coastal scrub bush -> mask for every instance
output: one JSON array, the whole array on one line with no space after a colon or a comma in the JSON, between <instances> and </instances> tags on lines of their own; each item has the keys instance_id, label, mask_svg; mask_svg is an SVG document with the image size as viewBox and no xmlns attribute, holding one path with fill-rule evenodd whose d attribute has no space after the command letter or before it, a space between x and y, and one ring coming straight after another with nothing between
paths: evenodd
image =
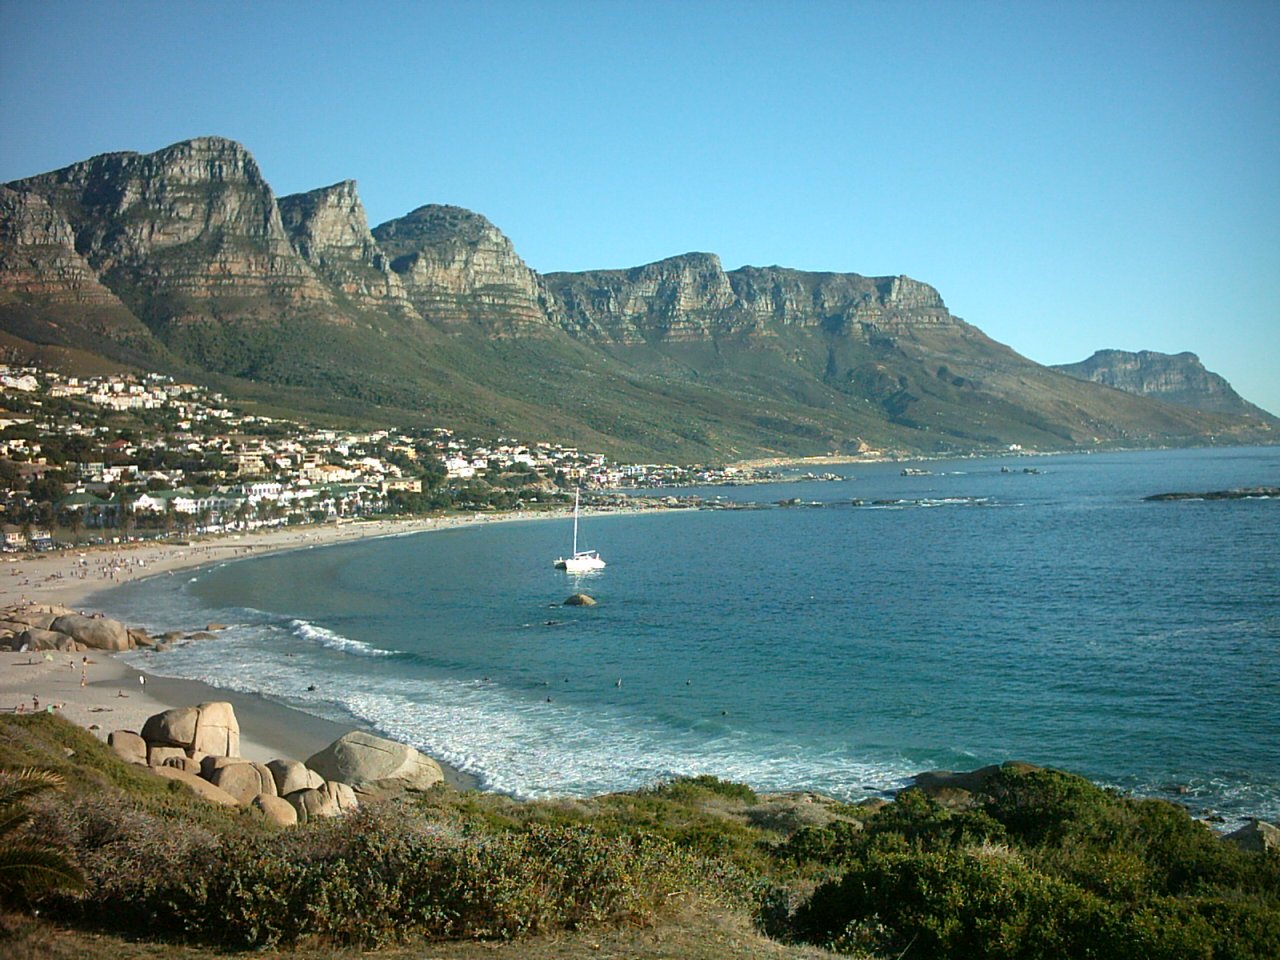
<instances>
[{"instance_id":1,"label":"coastal scrub bush","mask_svg":"<svg viewBox=\"0 0 1280 960\"><path fill-rule=\"evenodd\" d=\"M218 841L215 834L195 823L175 823L146 809L131 797L103 791L43 809L40 819L41 831L72 851L84 871L93 900L100 899L108 902L117 894L137 892L139 886L162 881L173 865L193 860ZM119 909L130 909L136 904L124 903Z\"/></svg>"},{"instance_id":2,"label":"coastal scrub bush","mask_svg":"<svg viewBox=\"0 0 1280 960\"><path fill-rule=\"evenodd\" d=\"M922 957L970 957L1075 956L1073 931L1095 907L1094 901L1065 885L1032 871L1014 854L977 850L871 851L852 860L840 878L820 886L794 917L795 930L804 939L843 952L870 951L898 956L908 950ZM1033 937L1040 952L1028 953L1028 939Z\"/></svg>"},{"instance_id":3,"label":"coastal scrub bush","mask_svg":"<svg viewBox=\"0 0 1280 960\"><path fill-rule=\"evenodd\" d=\"M1280 861L1274 856L1251 854L1225 842L1206 825L1191 818L1184 809L1160 799L1133 800L1099 788L1083 778L1049 769L1023 772L1001 771L988 785L985 813L1002 824L1012 838L1031 851L1043 868L1110 897L1131 899L1149 895L1211 894L1225 890L1248 890L1280 898Z\"/></svg>"},{"instance_id":4,"label":"coastal scrub bush","mask_svg":"<svg viewBox=\"0 0 1280 960\"><path fill-rule=\"evenodd\" d=\"M721 779L711 775L699 775L691 777L682 777L656 785L644 792L653 796L685 803L701 801L710 796L718 797L739 803L754 804L759 800L754 790L747 785Z\"/></svg>"},{"instance_id":5,"label":"coastal scrub bush","mask_svg":"<svg viewBox=\"0 0 1280 960\"><path fill-rule=\"evenodd\" d=\"M488 793L426 794L417 804L419 811L433 819L481 831L523 831L535 826L586 826L606 837L627 837L644 834L667 841L682 851L705 860L723 860L725 864L707 867L749 874L758 873L768 868L760 831L749 826L743 811L758 799L751 788L708 776L678 780L634 792L603 795L585 801L561 800L524 803ZM742 891L742 883L734 882L727 890Z\"/></svg>"},{"instance_id":6,"label":"coastal scrub bush","mask_svg":"<svg viewBox=\"0 0 1280 960\"><path fill-rule=\"evenodd\" d=\"M135 902L121 915L91 893L85 912L101 923L138 934L170 936L237 950L291 944L313 939L377 948L415 935L431 938L503 938L606 923L649 924L676 896L713 889L718 878L701 863L664 840L649 836L609 837L584 826L533 826L521 831L480 833L446 827L413 817L407 810L375 808L268 837L246 832L194 850L143 877L133 874L111 888L111 900Z\"/></svg>"},{"instance_id":7,"label":"coastal scrub bush","mask_svg":"<svg viewBox=\"0 0 1280 960\"><path fill-rule=\"evenodd\" d=\"M976 797L982 808L952 813L914 790L906 791L859 830L837 824L801 831L773 850L783 860L826 863L837 875L819 883L780 926L792 937L850 953L1033 960L1070 956L1144 960L1187 958L1252 960L1280 956L1280 856L1242 852L1170 803L1130 800L1064 773L1037 770L1000 772Z\"/></svg>"}]
</instances>

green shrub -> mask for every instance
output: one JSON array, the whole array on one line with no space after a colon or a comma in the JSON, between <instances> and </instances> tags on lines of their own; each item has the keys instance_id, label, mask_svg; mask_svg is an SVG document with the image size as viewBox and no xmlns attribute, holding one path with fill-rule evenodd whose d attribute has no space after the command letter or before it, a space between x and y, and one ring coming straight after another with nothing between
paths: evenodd
<instances>
[{"instance_id":1,"label":"green shrub","mask_svg":"<svg viewBox=\"0 0 1280 960\"><path fill-rule=\"evenodd\" d=\"M1074 933L1099 906L1095 900L1032 870L1007 848L992 847L967 850L937 850L906 853L873 851L853 861L840 879L820 886L795 916L796 929L808 940L850 953L860 949L897 955L909 949L913 956L983 958L1027 956L1026 946L1033 941L1041 951L1034 956L1074 956Z\"/></svg>"},{"instance_id":2,"label":"green shrub","mask_svg":"<svg viewBox=\"0 0 1280 960\"><path fill-rule=\"evenodd\" d=\"M985 812L1004 826L1011 838L1033 851L1043 867L1108 896L1131 899L1146 895L1180 895L1242 889L1280 896L1280 861L1247 853L1225 842L1206 825L1191 818L1183 808L1161 800L1134 800L1100 789L1083 778L1051 770L1015 772L1005 770L990 782Z\"/></svg>"},{"instance_id":3,"label":"green shrub","mask_svg":"<svg viewBox=\"0 0 1280 960\"><path fill-rule=\"evenodd\" d=\"M94 890L82 904L85 915L100 923L133 934L174 937L236 949L295 944L315 936L346 945L380 946L415 935L436 938L504 938L600 923L650 923L677 894L715 888L724 878L662 839L648 836L611 837L584 826L531 826L524 830L487 833L455 829L414 818L407 810L370 808L352 815L267 837L247 832L184 850L181 856L150 861L147 871L129 870L102 890ZM121 852L118 842L104 845L141 863L138 843Z\"/></svg>"},{"instance_id":4,"label":"green shrub","mask_svg":"<svg viewBox=\"0 0 1280 960\"><path fill-rule=\"evenodd\" d=\"M858 831L838 826L802 831L775 850L782 857L830 864L840 875L818 885L782 925L795 937L846 952L928 957L1019 958L1095 957L1119 960L1256 960L1280 956L1280 857L1241 852L1173 805L1158 801L1134 801L1100 789L1082 779L1055 771L1002 771L986 786L983 809L952 814L916 791L907 791ZM768 919L779 928L776 904Z\"/></svg>"},{"instance_id":5,"label":"green shrub","mask_svg":"<svg viewBox=\"0 0 1280 960\"><path fill-rule=\"evenodd\" d=\"M701 775L692 777L683 777L657 785L643 793L684 803L704 801L710 796L718 797L744 804L753 804L758 802L758 797L754 790L746 785L721 779L711 775Z\"/></svg>"},{"instance_id":6,"label":"green shrub","mask_svg":"<svg viewBox=\"0 0 1280 960\"><path fill-rule=\"evenodd\" d=\"M828 825L803 827L772 849L774 855L786 861L799 864L808 862L822 864L836 864L846 861L866 846L866 838L863 833L863 824L843 821L837 821Z\"/></svg>"}]
</instances>

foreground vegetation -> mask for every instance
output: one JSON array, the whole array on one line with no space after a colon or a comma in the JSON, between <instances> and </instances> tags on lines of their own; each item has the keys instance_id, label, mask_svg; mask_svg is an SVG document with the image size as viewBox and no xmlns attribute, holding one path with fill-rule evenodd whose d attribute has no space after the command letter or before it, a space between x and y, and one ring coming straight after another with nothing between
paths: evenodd
<instances>
[{"instance_id":1,"label":"foreground vegetation","mask_svg":"<svg viewBox=\"0 0 1280 960\"><path fill-rule=\"evenodd\" d=\"M442 788L411 801L370 806L351 816L280 831L246 811L213 808L141 769L118 762L95 738L52 715L0 718L0 769L43 768L66 783L61 793L27 797L31 822L4 838L60 850L85 879L84 889L33 889L30 902L5 895L6 927L0 950L15 956L203 956L211 950L305 948L307 955L336 956L372 948L399 957L426 940L433 956L489 956L506 941L515 956L814 957L827 950L863 957L1049 958L1259 958L1280 956L1280 855L1241 851L1168 802L1123 798L1063 772L1007 765L944 806L915 789L889 805L850 806L815 797L761 797L746 787L704 777L588 800L529 803ZM32 920L24 912L33 905L59 921Z\"/></svg>"}]
</instances>

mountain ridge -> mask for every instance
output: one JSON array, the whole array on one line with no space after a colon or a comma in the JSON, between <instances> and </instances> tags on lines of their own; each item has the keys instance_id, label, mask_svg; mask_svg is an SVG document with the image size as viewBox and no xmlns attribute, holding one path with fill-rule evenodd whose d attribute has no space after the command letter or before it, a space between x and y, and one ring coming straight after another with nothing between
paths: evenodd
<instances>
[{"instance_id":1,"label":"mountain ridge","mask_svg":"<svg viewBox=\"0 0 1280 960\"><path fill-rule=\"evenodd\" d=\"M1076 363L1053 365L1055 369L1077 378L1087 380L1139 395L1152 397L1201 410L1267 418L1270 414L1241 397L1222 376L1206 369L1198 356L1190 351L1170 354L1147 350L1133 352L1114 349L1099 349L1087 359Z\"/></svg>"},{"instance_id":2,"label":"mountain ridge","mask_svg":"<svg viewBox=\"0 0 1280 960\"><path fill-rule=\"evenodd\" d=\"M1200 411L1102 387L1035 364L950 313L936 288L915 279L749 266L726 272L715 253L687 253L632 268L539 274L523 261L508 238L480 213L432 203L370 228L354 179L277 198L246 148L222 137L201 137L148 154L116 152L0 186L0 324L15 343L84 351L113 361L215 378L232 394L299 397L304 408L594 444L624 456L693 459L851 452L870 448L929 453L990 450L1013 444L1037 448L1207 442L1270 442L1279 423L1261 411Z\"/></svg>"}]
</instances>

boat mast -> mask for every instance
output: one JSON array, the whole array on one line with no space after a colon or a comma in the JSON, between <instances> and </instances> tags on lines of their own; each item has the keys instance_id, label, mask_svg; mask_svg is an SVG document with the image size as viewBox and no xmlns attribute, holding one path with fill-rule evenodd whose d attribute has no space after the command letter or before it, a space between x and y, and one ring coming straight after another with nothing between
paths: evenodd
<instances>
[{"instance_id":1,"label":"boat mast","mask_svg":"<svg viewBox=\"0 0 1280 960\"><path fill-rule=\"evenodd\" d=\"M578 523L579 505L580 489L575 489L575 501L573 531L573 551L572 555L576 557L578 550Z\"/></svg>"}]
</instances>

